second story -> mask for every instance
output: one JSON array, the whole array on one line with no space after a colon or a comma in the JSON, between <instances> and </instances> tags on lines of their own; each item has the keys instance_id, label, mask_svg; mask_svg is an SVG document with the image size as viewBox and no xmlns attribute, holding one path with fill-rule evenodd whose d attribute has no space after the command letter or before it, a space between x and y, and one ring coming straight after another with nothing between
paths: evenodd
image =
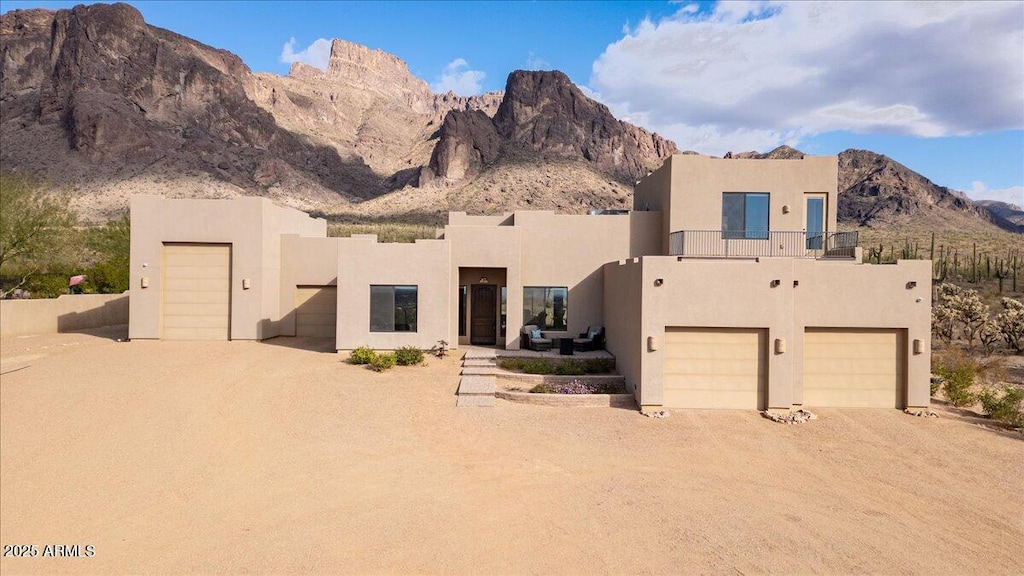
<instances>
[{"instance_id":1,"label":"second story","mask_svg":"<svg viewBox=\"0 0 1024 576\"><path fill-rule=\"evenodd\" d=\"M660 211L662 215L662 254L698 257L747 257L770 256L797 257L852 257L857 243L856 233L839 233L836 228L838 159L834 156L810 157L782 160L724 159L695 155L673 155L659 168L638 183L634 195L634 211Z\"/></svg>"}]
</instances>

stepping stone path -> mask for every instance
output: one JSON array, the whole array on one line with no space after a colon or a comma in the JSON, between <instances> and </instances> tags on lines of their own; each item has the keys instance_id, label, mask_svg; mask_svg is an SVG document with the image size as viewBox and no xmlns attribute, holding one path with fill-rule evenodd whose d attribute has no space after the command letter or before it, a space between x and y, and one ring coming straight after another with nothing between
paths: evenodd
<instances>
[{"instance_id":1,"label":"stepping stone path","mask_svg":"<svg viewBox=\"0 0 1024 576\"><path fill-rule=\"evenodd\" d=\"M495 397L497 366L495 353L491 350L481 350L471 349L465 354L457 398L457 407L495 407Z\"/></svg>"}]
</instances>

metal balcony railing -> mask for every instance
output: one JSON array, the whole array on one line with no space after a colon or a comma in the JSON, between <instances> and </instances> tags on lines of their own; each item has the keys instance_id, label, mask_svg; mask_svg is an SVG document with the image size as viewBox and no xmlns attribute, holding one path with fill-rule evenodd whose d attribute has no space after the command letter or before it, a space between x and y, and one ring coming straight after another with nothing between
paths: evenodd
<instances>
[{"instance_id":1,"label":"metal balcony railing","mask_svg":"<svg viewBox=\"0 0 1024 576\"><path fill-rule=\"evenodd\" d=\"M810 234L804 231L775 231L753 230L727 231L723 230L683 230L670 233L670 255L698 257L767 257L830 258L853 258L859 239L857 231Z\"/></svg>"}]
</instances>

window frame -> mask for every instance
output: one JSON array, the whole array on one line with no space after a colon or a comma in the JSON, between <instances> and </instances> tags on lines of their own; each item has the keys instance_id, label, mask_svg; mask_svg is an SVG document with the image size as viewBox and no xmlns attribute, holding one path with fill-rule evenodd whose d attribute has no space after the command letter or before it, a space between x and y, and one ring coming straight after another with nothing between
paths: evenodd
<instances>
[{"instance_id":1,"label":"window frame","mask_svg":"<svg viewBox=\"0 0 1024 576\"><path fill-rule=\"evenodd\" d=\"M398 284L370 284L370 291L369 322L369 331L373 333L418 333L418 285ZM386 329L376 329L374 326L374 288L390 288L392 292L391 299L391 305L392 309L391 313L392 321L390 330ZM406 322L403 324L398 324L398 310L403 309L397 305L397 299L398 289L412 289L415 305L415 315L410 323L407 311L405 318ZM411 326L411 328L405 329L397 329L398 325Z\"/></svg>"},{"instance_id":2,"label":"window frame","mask_svg":"<svg viewBox=\"0 0 1024 576\"><path fill-rule=\"evenodd\" d=\"M722 192L722 224L721 233L723 239L767 240L769 236L771 215L771 194L767 192ZM764 198L765 202L764 211L764 229L756 229L750 228L748 220L748 213L752 198ZM728 228L727 211L727 198L736 198L740 196L743 200L741 205L742 211L740 218L742 222L742 229Z\"/></svg>"},{"instance_id":3,"label":"window frame","mask_svg":"<svg viewBox=\"0 0 1024 576\"><path fill-rule=\"evenodd\" d=\"M569 295L569 290L567 286L523 286L523 308L525 313L523 320L525 325L537 325L540 330L547 331L568 331L569 313L568 299ZM544 290L544 297L543 307L545 315L549 307L552 311L552 316L555 316L555 297L554 290L559 290L564 291L564 298L562 303L563 313L563 325L559 326L549 323L545 320L544 325L532 321L541 314L534 314L533 304L535 299L527 296L529 290ZM529 304L530 308L526 308Z\"/></svg>"}]
</instances>

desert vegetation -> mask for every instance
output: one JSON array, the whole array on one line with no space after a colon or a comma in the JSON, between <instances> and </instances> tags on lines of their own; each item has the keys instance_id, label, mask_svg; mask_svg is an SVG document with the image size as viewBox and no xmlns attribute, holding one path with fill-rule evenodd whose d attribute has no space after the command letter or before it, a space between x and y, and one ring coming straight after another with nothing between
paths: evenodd
<instances>
[{"instance_id":1,"label":"desert vegetation","mask_svg":"<svg viewBox=\"0 0 1024 576\"><path fill-rule=\"evenodd\" d=\"M554 360L547 358L500 358L497 365L502 369L530 374L543 375L565 375L604 374L611 373L614 369L614 360L608 358L564 359Z\"/></svg>"},{"instance_id":2,"label":"desert vegetation","mask_svg":"<svg viewBox=\"0 0 1024 576\"><path fill-rule=\"evenodd\" d=\"M422 364L424 357L424 353L421 349L411 346L400 347L393 352L378 352L366 346L362 346L350 351L349 363L357 365L366 365L371 369L378 372L386 371L397 365L408 366Z\"/></svg>"},{"instance_id":3,"label":"desert vegetation","mask_svg":"<svg viewBox=\"0 0 1024 576\"><path fill-rule=\"evenodd\" d=\"M72 276L85 274L86 280L75 288L84 293L121 293L129 288L130 218L125 214L102 225L88 226L81 224L76 213L70 206L68 194L49 192L42 183L21 175L0 173L0 297L7 297L19 289L27 292L33 297L54 297L68 292L68 280Z\"/></svg>"},{"instance_id":4,"label":"desert vegetation","mask_svg":"<svg viewBox=\"0 0 1024 576\"><path fill-rule=\"evenodd\" d=\"M328 225L328 237L349 237L356 234L376 234L380 243L411 243L418 239L435 239L437 230L434 226L396 222L389 223L367 224L352 224L334 223Z\"/></svg>"},{"instance_id":5,"label":"desert vegetation","mask_svg":"<svg viewBox=\"0 0 1024 576\"><path fill-rule=\"evenodd\" d=\"M950 283L942 283L937 288L932 310L932 330L937 352L933 358L933 371L936 375L932 387L933 395L941 391L946 401L955 407L970 408L980 405L982 412L994 420L1016 427L1024 426L1024 389L1019 379L1010 376L1014 366L1019 366L1020 355L1024 346L1024 302L1017 298L1001 297L998 309L993 309L978 290L963 287Z\"/></svg>"}]
</instances>

